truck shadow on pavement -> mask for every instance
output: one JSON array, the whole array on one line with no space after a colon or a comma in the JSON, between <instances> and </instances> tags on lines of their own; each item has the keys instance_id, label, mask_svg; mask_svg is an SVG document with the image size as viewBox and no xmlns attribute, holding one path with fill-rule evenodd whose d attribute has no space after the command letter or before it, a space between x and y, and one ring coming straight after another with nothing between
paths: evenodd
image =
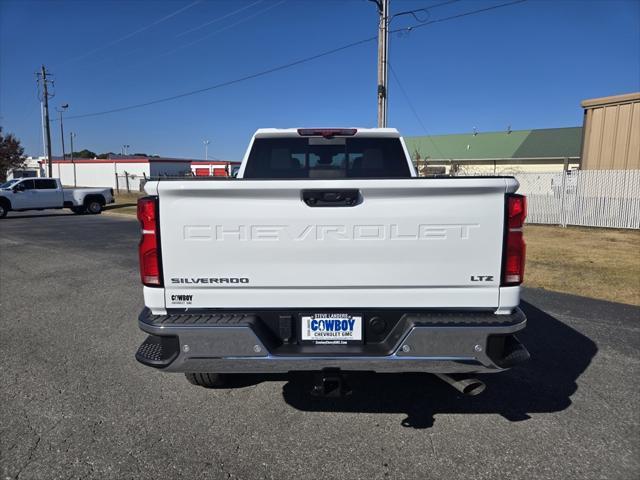
<instances>
[{"instance_id":1,"label":"truck shadow on pavement","mask_svg":"<svg viewBox=\"0 0 640 480\"><path fill-rule=\"evenodd\" d=\"M69 212L47 213L25 214L18 212L10 212L7 216L1 219L0 221L5 222L5 221L31 218L54 217L63 217L76 218L79 216Z\"/></svg>"},{"instance_id":2,"label":"truck shadow on pavement","mask_svg":"<svg viewBox=\"0 0 640 480\"><path fill-rule=\"evenodd\" d=\"M120 203L112 204L104 206L103 210L106 211L112 210L116 210L128 207L137 207L137 203L134 203L131 202L127 203Z\"/></svg>"},{"instance_id":3,"label":"truck shadow on pavement","mask_svg":"<svg viewBox=\"0 0 640 480\"><path fill-rule=\"evenodd\" d=\"M408 416L401 422L404 427L427 428L433 426L436 414L498 414L510 421L522 421L530 418L529 413L545 413L562 411L571 405L571 397L577 390L577 380L590 364L597 351L596 344L590 339L529 303L523 302L522 307L528 318L527 328L518 336L531 353L531 359L526 363L502 373L478 375L487 385L487 390L478 397L465 397L434 376L427 374L389 374L355 373L348 375L347 380L354 391L351 395L339 399L319 398L310 395L314 377L309 374L291 374L283 388L283 397L288 404L302 411L379 413L403 413Z\"/></svg>"}]
</instances>

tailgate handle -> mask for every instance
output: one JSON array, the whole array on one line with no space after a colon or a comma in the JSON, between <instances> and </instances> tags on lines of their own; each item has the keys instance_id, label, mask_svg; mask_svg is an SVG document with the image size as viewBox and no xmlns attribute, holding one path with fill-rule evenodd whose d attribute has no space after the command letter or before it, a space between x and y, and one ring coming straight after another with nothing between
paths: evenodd
<instances>
[{"instance_id":1,"label":"tailgate handle","mask_svg":"<svg viewBox=\"0 0 640 480\"><path fill-rule=\"evenodd\" d=\"M362 197L358 189L318 190L302 190L302 200L310 207L349 207L357 205L362 202Z\"/></svg>"}]
</instances>

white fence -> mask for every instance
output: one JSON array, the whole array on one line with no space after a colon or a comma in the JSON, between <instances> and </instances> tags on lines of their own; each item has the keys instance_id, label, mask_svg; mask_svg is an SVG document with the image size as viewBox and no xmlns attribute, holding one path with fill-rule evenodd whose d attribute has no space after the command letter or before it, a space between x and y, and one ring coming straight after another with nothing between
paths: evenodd
<instances>
[{"instance_id":1,"label":"white fence","mask_svg":"<svg viewBox=\"0 0 640 480\"><path fill-rule=\"evenodd\" d=\"M633 229L640 229L640 170L583 170L553 173L519 173L513 174L520 183L519 193L525 194L528 198L528 223L588 226Z\"/></svg>"}]
</instances>

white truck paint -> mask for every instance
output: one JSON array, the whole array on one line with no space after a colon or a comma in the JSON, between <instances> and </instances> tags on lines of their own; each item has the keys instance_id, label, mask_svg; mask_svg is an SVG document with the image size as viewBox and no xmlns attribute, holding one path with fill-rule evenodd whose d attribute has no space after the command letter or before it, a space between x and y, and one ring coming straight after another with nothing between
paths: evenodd
<instances>
[{"instance_id":1,"label":"white truck paint","mask_svg":"<svg viewBox=\"0 0 640 480\"><path fill-rule=\"evenodd\" d=\"M149 306L158 311L180 305L172 300L174 295L193 294L192 308L290 307L303 308L311 304L326 307L355 307L365 305L380 307L513 308L518 304L500 304L500 275L503 235L504 193L514 192L518 185L514 179L468 179L398 180L296 180L209 182L161 182L155 187L161 203L160 217L165 285L163 303ZM300 191L306 189L358 189L365 201L353 208L310 208L300 200ZM206 278L249 278L249 284L192 284L172 283L172 279ZM471 281L473 276L492 276L492 281Z\"/></svg>"},{"instance_id":2,"label":"white truck paint","mask_svg":"<svg viewBox=\"0 0 640 480\"><path fill-rule=\"evenodd\" d=\"M318 352L326 352L326 364L302 345L300 318L311 319L309 312L343 312L345 324L363 317L364 345L352 356L362 359L372 355L376 316L398 311L388 319L386 360L395 360L411 350L402 342L427 330L406 326L396 340L391 330L400 329L408 315L416 313L422 320L463 311L482 339L465 352L490 371L504 368L484 357L489 335L506 335L525 326L518 308L520 287L503 282L503 245L505 241L505 200L519 188L515 178L417 178L403 140L395 129L362 129L327 131L261 129L254 134L236 180L181 180L148 182L144 190L158 202L155 234L160 236L161 285L143 287L147 313L140 317L140 326L154 342L173 331L170 327L156 328L154 316L253 312L261 323L274 312L291 319L292 334L274 346L256 332L254 355L265 355L272 363L243 364L239 352L225 363L215 346L223 337L220 328L199 328L198 334L211 339L197 361L183 351L167 371L203 372L284 371L295 369L349 368L351 364L335 360L330 354L351 352L355 346L345 344L344 351L316 346ZM433 366L441 344L415 354L426 362L409 365L395 363L392 370L455 371L477 371L476 367ZM453 335L447 359L466 358L453 346L472 331L468 328L457 333L440 324L437 334ZM505 330L492 330L484 319L487 314L495 324L517 317ZM372 370L388 370L390 364L371 359ZM310 366L290 359L314 359ZM180 335L180 345L194 329ZM432 332L428 338L441 338Z\"/></svg>"},{"instance_id":3,"label":"white truck paint","mask_svg":"<svg viewBox=\"0 0 640 480\"><path fill-rule=\"evenodd\" d=\"M17 211L70 208L76 213L86 213L97 214L101 212L104 205L114 202L113 190L109 188L63 188L58 178L17 178L0 185L0 218L4 217L10 211Z\"/></svg>"}]
</instances>

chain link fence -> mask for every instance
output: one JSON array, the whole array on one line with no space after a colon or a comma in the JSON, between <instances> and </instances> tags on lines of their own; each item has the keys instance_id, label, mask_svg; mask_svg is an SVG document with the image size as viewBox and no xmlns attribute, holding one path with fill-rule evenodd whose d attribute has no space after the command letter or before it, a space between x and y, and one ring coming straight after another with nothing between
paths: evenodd
<instances>
[{"instance_id":1,"label":"chain link fence","mask_svg":"<svg viewBox=\"0 0 640 480\"><path fill-rule=\"evenodd\" d=\"M117 173L115 174L116 186L116 192L121 193L142 192L147 179L142 175L132 174L125 172L123 174Z\"/></svg>"},{"instance_id":2,"label":"chain link fence","mask_svg":"<svg viewBox=\"0 0 640 480\"><path fill-rule=\"evenodd\" d=\"M139 175L125 172L115 174L116 182L116 191L119 193L143 192L146 182L153 180L173 178L178 179L191 178L194 176L188 172L180 175L163 175L150 177L145 174ZM214 179L219 177L210 177Z\"/></svg>"}]
</instances>

